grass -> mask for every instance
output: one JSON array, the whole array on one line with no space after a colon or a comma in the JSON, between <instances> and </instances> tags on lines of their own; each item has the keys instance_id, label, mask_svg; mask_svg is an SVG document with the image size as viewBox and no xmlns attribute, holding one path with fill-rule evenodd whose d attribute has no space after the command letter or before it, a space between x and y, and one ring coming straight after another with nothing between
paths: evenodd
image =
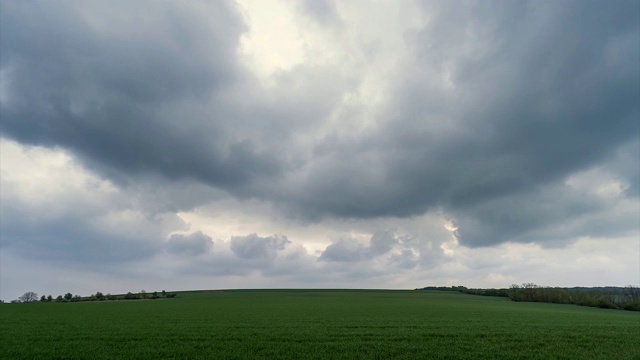
<instances>
[{"instance_id":1,"label":"grass","mask_svg":"<svg viewBox=\"0 0 640 360\"><path fill-rule=\"evenodd\" d=\"M361 290L233 290L221 292L182 292L174 299L115 302L7 304L0 306L0 358L5 359L282 359L413 359L418 358L441 359L640 359L640 313L541 303L516 303L503 298L483 297L452 292Z\"/></svg>"}]
</instances>

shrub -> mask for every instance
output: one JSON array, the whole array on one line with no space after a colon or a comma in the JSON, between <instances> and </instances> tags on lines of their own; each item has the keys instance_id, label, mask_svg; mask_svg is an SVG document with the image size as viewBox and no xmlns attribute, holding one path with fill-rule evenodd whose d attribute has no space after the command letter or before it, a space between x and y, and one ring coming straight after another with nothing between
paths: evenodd
<instances>
[{"instance_id":1,"label":"shrub","mask_svg":"<svg viewBox=\"0 0 640 360\"><path fill-rule=\"evenodd\" d=\"M597 305L598 307L608 309L617 309L617 306L609 300L601 299L599 301L598 299Z\"/></svg>"},{"instance_id":2,"label":"shrub","mask_svg":"<svg viewBox=\"0 0 640 360\"><path fill-rule=\"evenodd\" d=\"M130 292L128 292L124 297L124 299L130 300L137 299L140 297L136 294L134 294Z\"/></svg>"}]
</instances>

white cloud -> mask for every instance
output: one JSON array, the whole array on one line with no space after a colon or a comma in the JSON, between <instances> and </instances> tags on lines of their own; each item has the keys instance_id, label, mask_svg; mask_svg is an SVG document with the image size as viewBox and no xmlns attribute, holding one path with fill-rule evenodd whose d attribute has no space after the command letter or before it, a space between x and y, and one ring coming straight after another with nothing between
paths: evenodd
<instances>
[{"instance_id":1,"label":"white cloud","mask_svg":"<svg viewBox=\"0 0 640 360\"><path fill-rule=\"evenodd\" d=\"M185 229L185 224L174 213L152 213L139 206L135 194L118 187L86 170L68 153L62 150L37 147L27 147L0 137L1 165L0 187L2 195L1 199L2 247L27 257L53 262L68 262L74 265L118 262L149 256L159 250L159 241L171 232Z\"/></svg>"},{"instance_id":2,"label":"white cloud","mask_svg":"<svg viewBox=\"0 0 640 360\"><path fill-rule=\"evenodd\" d=\"M292 8L282 1L249 1L243 0L238 2L245 21L250 28L242 37L240 43L240 52L246 60L249 67L268 85L270 76L279 71L286 71L304 61L304 42Z\"/></svg>"}]
</instances>

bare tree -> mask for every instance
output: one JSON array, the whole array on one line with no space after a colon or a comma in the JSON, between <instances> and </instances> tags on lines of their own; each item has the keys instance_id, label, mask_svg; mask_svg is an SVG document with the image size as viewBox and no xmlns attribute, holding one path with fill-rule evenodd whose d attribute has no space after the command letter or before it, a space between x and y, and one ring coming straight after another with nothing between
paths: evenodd
<instances>
[{"instance_id":1,"label":"bare tree","mask_svg":"<svg viewBox=\"0 0 640 360\"><path fill-rule=\"evenodd\" d=\"M630 300L632 302L640 301L640 287L635 286L631 285L627 285L629 286L626 286L624 292Z\"/></svg>"},{"instance_id":2,"label":"bare tree","mask_svg":"<svg viewBox=\"0 0 640 360\"><path fill-rule=\"evenodd\" d=\"M18 298L18 300L25 303L38 301L38 294L30 291L23 294L23 295Z\"/></svg>"}]
</instances>

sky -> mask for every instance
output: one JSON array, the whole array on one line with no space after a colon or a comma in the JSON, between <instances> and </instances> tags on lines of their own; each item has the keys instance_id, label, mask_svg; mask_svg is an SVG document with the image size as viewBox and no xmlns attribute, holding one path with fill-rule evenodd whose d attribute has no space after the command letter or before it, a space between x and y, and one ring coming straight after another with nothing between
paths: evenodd
<instances>
[{"instance_id":1,"label":"sky","mask_svg":"<svg viewBox=\"0 0 640 360\"><path fill-rule=\"evenodd\" d=\"M11 301L27 291L54 295L200 289L259 288L369 288L410 289L432 285L503 288L529 281L544 286L617 286L640 285L640 3L636 1L361 1L357 0L215 1L0 1L0 299Z\"/></svg>"}]
</instances>

